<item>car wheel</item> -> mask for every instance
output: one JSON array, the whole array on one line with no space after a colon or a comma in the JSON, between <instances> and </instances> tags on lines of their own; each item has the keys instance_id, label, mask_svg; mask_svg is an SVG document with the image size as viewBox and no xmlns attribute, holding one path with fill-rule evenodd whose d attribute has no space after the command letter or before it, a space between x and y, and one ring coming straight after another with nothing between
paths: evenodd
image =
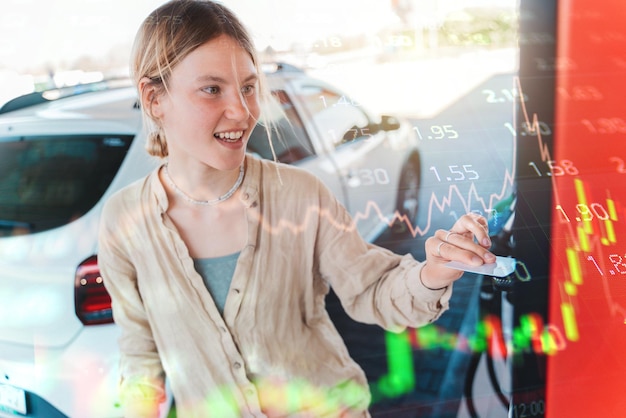
<instances>
[{"instance_id":1,"label":"car wheel","mask_svg":"<svg viewBox=\"0 0 626 418\"><path fill-rule=\"evenodd\" d=\"M392 226L392 230L395 234L408 235L413 231L416 223L419 203L419 193L421 177L421 167L418 155L413 155L406 163L401 174L398 190L396 209L402 219L397 219Z\"/></svg>"}]
</instances>

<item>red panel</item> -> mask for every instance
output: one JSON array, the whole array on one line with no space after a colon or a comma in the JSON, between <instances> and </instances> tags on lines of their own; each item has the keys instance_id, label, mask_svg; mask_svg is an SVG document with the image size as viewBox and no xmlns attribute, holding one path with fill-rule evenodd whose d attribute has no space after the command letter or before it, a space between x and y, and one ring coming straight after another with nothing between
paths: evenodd
<instances>
[{"instance_id":1,"label":"red panel","mask_svg":"<svg viewBox=\"0 0 626 418\"><path fill-rule=\"evenodd\" d=\"M554 63L557 69L555 135L553 162L554 207L552 212L550 290L550 324L564 331L565 345L549 356L546 395L547 417L617 417L626 414L626 267L626 28L626 6L622 0L566 0L558 3L557 57Z\"/></svg>"}]
</instances>

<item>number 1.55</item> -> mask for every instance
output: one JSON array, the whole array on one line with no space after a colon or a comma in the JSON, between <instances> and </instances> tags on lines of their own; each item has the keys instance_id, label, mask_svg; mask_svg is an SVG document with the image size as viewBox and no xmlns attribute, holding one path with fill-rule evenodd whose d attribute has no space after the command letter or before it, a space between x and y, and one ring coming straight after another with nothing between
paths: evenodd
<instances>
[{"instance_id":1,"label":"number 1.55","mask_svg":"<svg viewBox=\"0 0 626 418\"><path fill-rule=\"evenodd\" d=\"M476 180L480 177L477 171L473 170L471 165L462 165L462 171L459 165L451 165L447 167L449 171L452 176L446 176L444 180L451 181ZM433 172L440 183L442 179L436 167L432 165L429 169Z\"/></svg>"}]
</instances>

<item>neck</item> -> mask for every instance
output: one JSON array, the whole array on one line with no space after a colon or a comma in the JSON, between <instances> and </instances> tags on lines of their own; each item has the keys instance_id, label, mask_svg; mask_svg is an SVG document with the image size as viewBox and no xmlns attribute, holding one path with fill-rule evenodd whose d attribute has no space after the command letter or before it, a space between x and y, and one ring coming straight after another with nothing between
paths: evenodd
<instances>
[{"instance_id":1,"label":"neck","mask_svg":"<svg viewBox=\"0 0 626 418\"><path fill-rule=\"evenodd\" d=\"M170 195L191 204L211 206L222 202L230 198L238 189L243 178L243 165L231 170L218 170L204 165L200 168L196 170L167 162L164 168L163 175Z\"/></svg>"}]
</instances>

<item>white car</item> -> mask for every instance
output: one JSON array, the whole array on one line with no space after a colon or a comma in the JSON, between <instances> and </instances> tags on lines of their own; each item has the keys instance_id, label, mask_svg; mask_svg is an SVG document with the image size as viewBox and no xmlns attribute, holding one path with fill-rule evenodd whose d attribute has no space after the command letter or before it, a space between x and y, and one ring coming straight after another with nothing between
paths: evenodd
<instances>
[{"instance_id":1,"label":"white car","mask_svg":"<svg viewBox=\"0 0 626 418\"><path fill-rule=\"evenodd\" d=\"M123 87L68 94L60 91L29 95L6 104L0 111L0 416L57 417L120 417L121 411L117 390L119 356L117 346L119 331L112 319L110 301L102 283L97 264L97 233L102 204L112 193L152 170L158 162L144 151L145 135L134 87ZM267 76L278 107L263 109L277 124L276 152L280 161L299 166L319 176L353 215L364 238L371 241L393 224L395 210L411 219L416 218L421 168L417 139L410 123L392 117L372 115L340 91L289 66L277 65ZM256 127L248 151L263 158L272 158L263 128ZM55 92L61 97L48 101L44 96Z\"/></svg>"}]
</instances>

